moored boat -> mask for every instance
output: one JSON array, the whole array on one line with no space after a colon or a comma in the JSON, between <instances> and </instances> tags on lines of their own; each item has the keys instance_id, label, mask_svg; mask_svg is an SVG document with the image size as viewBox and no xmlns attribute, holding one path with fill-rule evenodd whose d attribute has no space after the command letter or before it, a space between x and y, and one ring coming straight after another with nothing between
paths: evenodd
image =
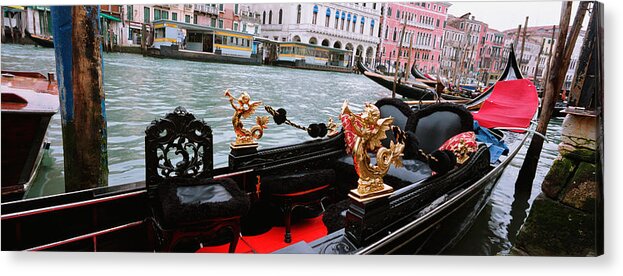
<instances>
[{"instance_id":1,"label":"moored boat","mask_svg":"<svg viewBox=\"0 0 623 276\"><path fill-rule=\"evenodd\" d=\"M435 88L437 83L437 80L430 76L430 75L423 73L416 68L417 67L415 63L411 66L410 72L412 77L413 76L414 77L416 81L421 82L429 86L430 87Z\"/></svg>"},{"instance_id":2,"label":"moored boat","mask_svg":"<svg viewBox=\"0 0 623 276\"><path fill-rule=\"evenodd\" d=\"M57 84L52 73L48 77L36 72L24 72L2 71L1 87L2 131L2 201L20 199L33 181L35 177L46 143L44 138L51 118L58 110L59 104Z\"/></svg>"},{"instance_id":3,"label":"moored boat","mask_svg":"<svg viewBox=\"0 0 623 276\"><path fill-rule=\"evenodd\" d=\"M38 45L42 47L49 48L54 48L54 43L52 38L50 37L46 37L33 34L32 34L27 30L25 30L25 32L26 36Z\"/></svg>"},{"instance_id":4,"label":"moored boat","mask_svg":"<svg viewBox=\"0 0 623 276\"><path fill-rule=\"evenodd\" d=\"M507 60L505 68L496 83L503 81L512 80L523 79L523 76L519 67L517 63L513 45L511 43L510 49L509 56ZM495 84L491 84L493 85L486 87L483 92L468 103L466 105L469 109L473 109L478 107L489 97L495 86Z\"/></svg>"},{"instance_id":5,"label":"moored boat","mask_svg":"<svg viewBox=\"0 0 623 276\"><path fill-rule=\"evenodd\" d=\"M397 254L402 253L439 254L457 242L484 205L497 179L525 142L528 134L502 130L492 130L497 141L504 141L509 149L508 153L493 161L486 146L481 145L461 164L442 173L431 163L410 157L403 157L404 168L390 168L383 180L394 189L393 194L377 199L361 201L350 197L350 190L357 184L358 173L353 158L346 152L348 132L344 129L334 136L281 147L255 150L232 145L228 167L212 168L211 128L180 107L164 118L153 122L146 131L146 182L99 188L40 198L2 204L3 250L109 251L151 252L160 250L159 244L163 239L157 226L153 200L167 191L153 185L155 173L170 174L192 174L196 180L225 181L220 183L235 183L250 203L248 211L241 216L241 238L234 252L263 253L369 254ZM473 130L473 115L460 106L445 103L415 112L399 100L386 99L375 103L382 118L393 116L395 125L421 138L420 147L428 152L444 145L449 135L454 137L455 132L427 140L422 137L457 127L458 131ZM207 239L190 236L190 245L176 247L178 251L226 252L229 235L216 231L217 238ZM288 212L283 204L295 199L305 213L293 215L290 241L284 240L284 227L279 223ZM493 129L500 111L484 105L475 120L485 122ZM506 89L526 88L525 83L498 84L499 90L490 95L504 94L501 99L517 98ZM167 151L194 150L177 163L167 159ZM284 112L277 110L274 122L287 122ZM327 211L320 215L316 206L321 201ZM197 140L203 141L198 148L185 143ZM306 130L317 137L324 131L314 132L311 124ZM164 152L163 159L148 154ZM178 132L185 135L181 141L174 135ZM404 143L409 148L414 145L410 139ZM207 166L195 171L194 165ZM154 148L152 141L163 142ZM501 121L502 126L509 126L506 121ZM290 189L306 188L295 192Z\"/></svg>"},{"instance_id":6,"label":"moored boat","mask_svg":"<svg viewBox=\"0 0 623 276\"><path fill-rule=\"evenodd\" d=\"M415 100L434 100L437 96L433 89L425 83L418 81L406 80L399 78L396 84L396 93L405 97ZM357 62L357 67L360 72L367 77L378 84L390 90L393 90L394 84L394 78L390 76L385 76L374 72L362 64L359 59ZM447 100L463 100L466 98L445 94L441 94L440 97Z\"/></svg>"}]
</instances>

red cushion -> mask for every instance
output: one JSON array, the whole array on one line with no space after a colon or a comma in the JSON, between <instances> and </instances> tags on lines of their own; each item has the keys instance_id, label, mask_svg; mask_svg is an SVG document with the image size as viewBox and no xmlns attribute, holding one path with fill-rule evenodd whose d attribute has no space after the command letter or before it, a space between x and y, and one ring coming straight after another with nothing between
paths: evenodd
<instances>
[{"instance_id":1,"label":"red cushion","mask_svg":"<svg viewBox=\"0 0 623 276\"><path fill-rule=\"evenodd\" d=\"M477 151L478 147L476 140L475 132L470 131L468 132L464 132L454 136L446 141L439 149L440 151L444 150L448 150L453 152L457 158L457 163L462 164L469 159L470 154Z\"/></svg>"}]
</instances>

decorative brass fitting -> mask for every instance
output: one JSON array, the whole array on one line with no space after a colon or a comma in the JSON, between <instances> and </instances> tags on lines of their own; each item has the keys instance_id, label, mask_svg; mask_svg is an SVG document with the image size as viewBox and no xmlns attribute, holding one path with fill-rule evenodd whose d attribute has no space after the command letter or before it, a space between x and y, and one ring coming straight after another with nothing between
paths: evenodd
<instances>
[{"instance_id":1,"label":"decorative brass fitting","mask_svg":"<svg viewBox=\"0 0 623 276\"><path fill-rule=\"evenodd\" d=\"M350 122L353 133L357 136L353 150L353 156L355 168L359 177L357 190L351 190L351 196L353 195L359 200L390 194L394 190L389 186L383 183L383 179L392 164L398 167L402 166L401 157L405 146L404 139L398 139L397 143L391 142L389 149L382 146L381 141L386 138L385 132L392 127L393 118L380 118L380 111L375 105L368 103L365 104L363 113L359 114L355 114L350 111L347 100L342 106L341 119L345 116ZM376 151L376 155L377 165L370 164L371 160L368 151Z\"/></svg>"},{"instance_id":2,"label":"decorative brass fitting","mask_svg":"<svg viewBox=\"0 0 623 276\"><path fill-rule=\"evenodd\" d=\"M242 119L246 119L253 115L258 107L262 105L262 101L255 102L251 102L251 98L247 92L242 92L238 99L235 99L227 89L223 96L228 97L231 105L235 111L232 119L232 123L236 136L236 141L231 143L232 147L251 146L256 146L257 144L254 140L259 140L263 135L263 131L267 126L269 120L269 116L257 116L256 121L256 125L247 130L243 126ZM237 105L233 102L237 101Z\"/></svg>"}]
</instances>

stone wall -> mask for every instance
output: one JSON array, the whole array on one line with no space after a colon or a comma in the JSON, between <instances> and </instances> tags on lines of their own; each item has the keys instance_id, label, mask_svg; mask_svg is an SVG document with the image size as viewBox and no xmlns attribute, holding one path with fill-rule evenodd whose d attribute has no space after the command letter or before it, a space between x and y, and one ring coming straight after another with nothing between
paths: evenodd
<instances>
[{"instance_id":1,"label":"stone wall","mask_svg":"<svg viewBox=\"0 0 623 276\"><path fill-rule=\"evenodd\" d=\"M604 228L598 226L597 219L599 214L603 214L599 207L598 200L601 196L600 175L596 174L602 171L597 162L597 126L597 121L596 117L568 114L563 121L562 140L559 146L559 154L542 183L542 192L534 201L529 216L519 232L513 250L513 254L537 256L596 256L604 249L597 237Z\"/></svg>"}]
</instances>

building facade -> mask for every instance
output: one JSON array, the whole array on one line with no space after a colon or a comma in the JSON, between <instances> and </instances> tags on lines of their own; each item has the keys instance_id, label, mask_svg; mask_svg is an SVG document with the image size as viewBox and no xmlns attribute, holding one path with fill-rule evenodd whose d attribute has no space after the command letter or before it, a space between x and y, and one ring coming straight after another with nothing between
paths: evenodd
<instances>
[{"instance_id":1,"label":"building facade","mask_svg":"<svg viewBox=\"0 0 623 276\"><path fill-rule=\"evenodd\" d=\"M194 17L194 5L190 4L159 4L157 5L126 5L122 6L122 16L121 14L123 28L118 33L120 45L140 45L141 41L141 30L143 24L147 24L146 29L151 32L150 23L155 20L174 20L174 21L190 23Z\"/></svg>"},{"instance_id":2,"label":"building facade","mask_svg":"<svg viewBox=\"0 0 623 276\"><path fill-rule=\"evenodd\" d=\"M541 26L528 27L526 31L526 40L523 51L524 52L523 59L521 57L521 44L523 32L520 34L519 39L515 44L515 51L517 56L518 62L521 60L520 68L525 78L535 79L536 74L536 82L541 85L544 85L544 80L547 74L547 69L548 65L550 48L555 46L559 30L557 27L552 40L553 25ZM585 30L581 30L576 41L568 68L566 72L562 89L569 90L573 81L585 33ZM504 32L506 36L507 45L514 41L517 34L517 29L511 29ZM543 47L539 61L537 59L543 42ZM538 62L538 71L537 67Z\"/></svg>"},{"instance_id":3,"label":"building facade","mask_svg":"<svg viewBox=\"0 0 623 276\"><path fill-rule=\"evenodd\" d=\"M457 17L449 14L444 34L445 36L443 54L443 58L451 67L444 67L443 72L445 72L447 77L451 79L457 84L460 82L470 82L481 79L483 72L480 68L482 56L481 55L486 39L486 35L488 32L488 24L477 20L470 13Z\"/></svg>"},{"instance_id":4,"label":"building facade","mask_svg":"<svg viewBox=\"0 0 623 276\"><path fill-rule=\"evenodd\" d=\"M486 33L484 45L481 48L479 54L480 55L479 68L482 77L481 80L484 84L491 74L497 75L504 69L505 59L503 58L504 54L504 49L505 35L503 32L490 28L489 28Z\"/></svg>"},{"instance_id":5,"label":"building facade","mask_svg":"<svg viewBox=\"0 0 623 276\"><path fill-rule=\"evenodd\" d=\"M390 72L396 69L396 61L401 71L408 70L415 63L419 70L426 73L437 74L440 69L441 56L443 45L444 25L446 24L448 8L452 5L447 2L396 2L394 3L384 3L382 11L382 28L380 33L379 58L380 64L384 65ZM405 30L404 39L402 35L403 24ZM402 48L399 52L401 37L402 41ZM409 64L409 55L411 59Z\"/></svg>"},{"instance_id":6,"label":"building facade","mask_svg":"<svg viewBox=\"0 0 623 276\"><path fill-rule=\"evenodd\" d=\"M218 28L236 31L242 31L241 17L241 10L244 5L238 4L157 4L153 5L128 5L120 6L121 13L120 17L123 23L118 24L122 26L116 33L119 38L119 44L124 45L140 45L141 38L140 37L142 24L147 24L146 28L150 31L150 23L156 20L168 20L191 24L196 24L202 26Z\"/></svg>"},{"instance_id":7,"label":"building facade","mask_svg":"<svg viewBox=\"0 0 623 276\"><path fill-rule=\"evenodd\" d=\"M367 63L374 63L379 42L378 34L381 4L373 3L278 3L276 4L250 4L250 10L261 15L261 36L267 39L283 42L299 42L352 51L351 59L348 65L351 66L359 55Z\"/></svg>"}]
</instances>

